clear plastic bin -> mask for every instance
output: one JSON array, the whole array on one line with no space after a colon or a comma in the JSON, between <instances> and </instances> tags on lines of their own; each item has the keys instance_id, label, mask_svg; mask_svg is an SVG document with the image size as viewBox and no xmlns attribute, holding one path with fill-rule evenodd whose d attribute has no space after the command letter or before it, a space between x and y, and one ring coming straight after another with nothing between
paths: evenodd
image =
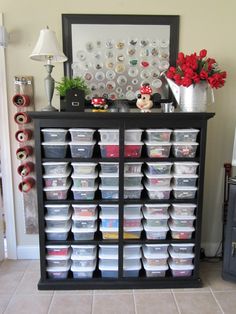
<instances>
[{"instance_id":1,"label":"clear plastic bin","mask_svg":"<svg viewBox=\"0 0 236 314\"><path fill-rule=\"evenodd\" d=\"M67 198L67 196L70 185L66 185L68 186L60 187L46 187L43 189L46 194L46 199L49 200L66 200Z\"/></svg>"},{"instance_id":2,"label":"clear plastic bin","mask_svg":"<svg viewBox=\"0 0 236 314\"><path fill-rule=\"evenodd\" d=\"M197 148L199 144L194 142L172 142L172 150L174 157L181 158L181 157L194 158L196 155Z\"/></svg>"},{"instance_id":3,"label":"clear plastic bin","mask_svg":"<svg viewBox=\"0 0 236 314\"><path fill-rule=\"evenodd\" d=\"M117 215L118 217L118 207L119 209L118 205L108 204L100 204L101 210L101 214L106 215Z\"/></svg>"},{"instance_id":4,"label":"clear plastic bin","mask_svg":"<svg viewBox=\"0 0 236 314\"><path fill-rule=\"evenodd\" d=\"M95 131L94 129L84 128L70 128L69 130L71 137L71 141L76 142L89 142L93 141L93 136Z\"/></svg>"},{"instance_id":5,"label":"clear plastic bin","mask_svg":"<svg viewBox=\"0 0 236 314\"><path fill-rule=\"evenodd\" d=\"M56 240L60 241L63 240L63 241L67 240L68 234L71 227L71 225L69 222L68 225L64 228L57 228L59 229L54 228L50 228L46 227L45 230L46 235L48 240Z\"/></svg>"},{"instance_id":6,"label":"clear plastic bin","mask_svg":"<svg viewBox=\"0 0 236 314\"><path fill-rule=\"evenodd\" d=\"M44 153L44 157L47 158L65 158L67 153L68 143L66 142L42 142L41 144L43 148Z\"/></svg>"},{"instance_id":7,"label":"clear plastic bin","mask_svg":"<svg viewBox=\"0 0 236 314\"><path fill-rule=\"evenodd\" d=\"M173 129L172 137L173 141L180 142L196 142L197 136L199 132L199 130L197 129L175 129L174 131Z\"/></svg>"},{"instance_id":8,"label":"clear plastic bin","mask_svg":"<svg viewBox=\"0 0 236 314\"><path fill-rule=\"evenodd\" d=\"M174 173L177 174L196 174L199 163L197 162L174 162L173 167Z\"/></svg>"},{"instance_id":9,"label":"clear plastic bin","mask_svg":"<svg viewBox=\"0 0 236 314\"><path fill-rule=\"evenodd\" d=\"M47 174L43 175L44 183L45 187L63 187L67 186L70 181L69 179L68 181L69 174L70 176L70 171L68 171L64 174L63 174L45 175Z\"/></svg>"},{"instance_id":10,"label":"clear plastic bin","mask_svg":"<svg viewBox=\"0 0 236 314\"><path fill-rule=\"evenodd\" d=\"M92 253L94 254L88 255L83 255L73 254L71 255L72 265L76 267L93 267L96 257L96 252Z\"/></svg>"},{"instance_id":11,"label":"clear plastic bin","mask_svg":"<svg viewBox=\"0 0 236 314\"><path fill-rule=\"evenodd\" d=\"M118 278L118 265L117 260L115 260L111 259L107 261L103 259L100 259L99 262L99 269L103 278Z\"/></svg>"},{"instance_id":12,"label":"clear plastic bin","mask_svg":"<svg viewBox=\"0 0 236 314\"><path fill-rule=\"evenodd\" d=\"M147 262L146 264L144 260L143 263L143 264L146 274L147 277L165 277L166 273L166 271L167 271L169 267L167 265L159 266L153 266L147 265Z\"/></svg>"},{"instance_id":13,"label":"clear plastic bin","mask_svg":"<svg viewBox=\"0 0 236 314\"><path fill-rule=\"evenodd\" d=\"M174 175L173 176L173 183L175 186L179 186L179 187L183 186L194 187L196 186L196 182L197 182L198 175L192 174L194 175L188 175L190 174L185 175L181 174L182 175L176 174Z\"/></svg>"},{"instance_id":14,"label":"clear plastic bin","mask_svg":"<svg viewBox=\"0 0 236 314\"><path fill-rule=\"evenodd\" d=\"M44 171L46 175L63 175L68 172L69 168L69 163L67 162L46 162L42 163L42 164L44 168Z\"/></svg>"},{"instance_id":15,"label":"clear plastic bin","mask_svg":"<svg viewBox=\"0 0 236 314\"><path fill-rule=\"evenodd\" d=\"M72 215L68 213L66 216L59 216L45 215L46 226L50 228L66 228L69 220L71 216Z\"/></svg>"},{"instance_id":16,"label":"clear plastic bin","mask_svg":"<svg viewBox=\"0 0 236 314\"><path fill-rule=\"evenodd\" d=\"M96 267L96 263L95 260L92 266L84 267L77 267L73 265L71 266L71 270L73 274L73 278L78 279L84 278L82 279L88 279L93 277L93 273Z\"/></svg>"},{"instance_id":17,"label":"clear plastic bin","mask_svg":"<svg viewBox=\"0 0 236 314\"><path fill-rule=\"evenodd\" d=\"M129 129L125 130L125 141L132 142L140 142L141 140L143 130L141 129Z\"/></svg>"},{"instance_id":18,"label":"clear plastic bin","mask_svg":"<svg viewBox=\"0 0 236 314\"><path fill-rule=\"evenodd\" d=\"M133 245L124 245L123 250L123 255L124 259L132 259L134 255L135 256L140 256L141 258L141 245L137 244Z\"/></svg>"},{"instance_id":19,"label":"clear plastic bin","mask_svg":"<svg viewBox=\"0 0 236 314\"><path fill-rule=\"evenodd\" d=\"M123 276L126 277L137 277L139 276L139 272L141 268L141 264L140 259L126 259L128 260L124 260L123 267Z\"/></svg>"},{"instance_id":20,"label":"clear plastic bin","mask_svg":"<svg viewBox=\"0 0 236 314\"><path fill-rule=\"evenodd\" d=\"M196 219L196 216L179 216L172 213L170 213L171 218L170 220L171 224L175 227L193 227L194 220Z\"/></svg>"},{"instance_id":21,"label":"clear plastic bin","mask_svg":"<svg viewBox=\"0 0 236 314\"><path fill-rule=\"evenodd\" d=\"M96 172L93 174L72 174L71 177L73 180L73 185L76 189L76 187L81 188L85 188L89 187L93 188L95 185L95 180L98 176L98 173Z\"/></svg>"},{"instance_id":22,"label":"clear plastic bin","mask_svg":"<svg viewBox=\"0 0 236 314\"><path fill-rule=\"evenodd\" d=\"M169 249L169 253L171 257L170 260L170 262L176 265L192 265L193 257L194 259L195 254L191 253L177 253L172 250L173 249Z\"/></svg>"},{"instance_id":23,"label":"clear plastic bin","mask_svg":"<svg viewBox=\"0 0 236 314\"><path fill-rule=\"evenodd\" d=\"M72 206L74 210L74 214L75 216L84 217L88 217L95 216L97 211L97 205L91 204L92 205L77 204L73 204Z\"/></svg>"},{"instance_id":24,"label":"clear plastic bin","mask_svg":"<svg viewBox=\"0 0 236 314\"><path fill-rule=\"evenodd\" d=\"M147 136L148 141L153 142L169 142L172 131L171 129L148 129L146 130Z\"/></svg>"},{"instance_id":25,"label":"clear plastic bin","mask_svg":"<svg viewBox=\"0 0 236 314\"><path fill-rule=\"evenodd\" d=\"M47 254L50 256L63 256L63 257L68 255L70 251L70 246L68 245L48 245L46 246L47 252Z\"/></svg>"},{"instance_id":26,"label":"clear plastic bin","mask_svg":"<svg viewBox=\"0 0 236 314\"><path fill-rule=\"evenodd\" d=\"M170 193L172 189L173 188L167 187L160 187L152 186L145 184L145 188L147 189L148 195L150 199L169 199L170 197Z\"/></svg>"},{"instance_id":27,"label":"clear plastic bin","mask_svg":"<svg viewBox=\"0 0 236 314\"><path fill-rule=\"evenodd\" d=\"M197 188L195 187L182 187L172 186L174 198L179 199L194 199L196 194Z\"/></svg>"},{"instance_id":28,"label":"clear plastic bin","mask_svg":"<svg viewBox=\"0 0 236 314\"><path fill-rule=\"evenodd\" d=\"M102 233L103 240L104 239L118 239L118 227L103 227L101 223L100 226L100 230Z\"/></svg>"},{"instance_id":29,"label":"clear plastic bin","mask_svg":"<svg viewBox=\"0 0 236 314\"><path fill-rule=\"evenodd\" d=\"M88 256L96 254L97 248L97 246L95 245L71 245L74 257L75 255L82 256Z\"/></svg>"},{"instance_id":30,"label":"clear plastic bin","mask_svg":"<svg viewBox=\"0 0 236 314\"><path fill-rule=\"evenodd\" d=\"M174 163L168 162L146 162L146 163L148 167L148 173L151 175L157 175L170 174L171 172L171 168L173 164Z\"/></svg>"},{"instance_id":31,"label":"clear plastic bin","mask_svg":"<svg viewBox=\"0 0 236 314\"><path fill-rule=\"evenodd\" d=\"M131 173L129 174L125 174L124 179L124 185L127 186L139 186L141 185L142 177L143 179L143 174L135 173Z\"/></svg>"},{"instance_id":32,"label":"clear plastic bin","mask_svg":"<svg viewBox=\"0 0 236 314\"><path fill-rule=\"evenodd\" d=\"M92 216L82 216L72 215L73 226L76 228L82 228L80 229L86 228L86 229L90 228L94 228L96 223L97 217L96 215Z\"/></svg>"},{"instance_id":33,"label":"clear plastic bin","mask_svg":"<svg viewBox=\"0 0 236 314\"><path fill-rule=\"evenodd\" d=\"M153 158L168 158L170 154L171 143L167 142L159 142L161 143L155 142L151 142L145 141L145 142L147 149L147 153L148 157Z\"/></svg>"},{"instance_id":34,"label":"clear plastic bin","mask_svg":"<svg viewBox=\"0 0 236 314\"><path fill-rule=\"evenodd\" d=\"M118 245L99 245L99 256L103 256L104 259L109 258L111 256L115 257L114 258L114 259L118 259Z\"/></svg>"},{"instance_id":35,"label":"clear plastic bin","mask_svg":"<svg viewBox=\"0 0 236 314\"><path fill-rule=\"evenodd\" d=\"M140 213L138 214L134 213L130 214L124 213L124 219L123 223L124 227L140 227L141 225L141 220L143 217L144 216Z\"/></svg>"},{"instance_id":36,"label":"clear plastic bin","mask_svg":"<svg viewBox=\"0 0 236 314\"><path fill-rule=\"evenodd\" d=\"M143 209L144 210L146 210L147 214L151 216L152 214L152 216L161 215L167 215L168 213L168 209L170 205L171 204L144 204Z\"/></svg>"},{"instance_id":37,"label":"clear plastic bin","mask_svg":"<svg viewBox=\"0 0 236 314\"><path fill-rule=\"evenodd\" d=\"M85 188L72 186L71 191L72 189L74 199L77 200L93 200L95 196L95 192L97 189L97 185L93 186L95 187L89 187Z\"/></svg>"},{"instance_id":38,"label":"clear plastic bin","mask_svg":"<svg viewBox=\"0 0 236 314\"><path fill-rule=\"evenodd\" d=\"M125 142L124 152L124 156L127 157L140 158L142 150L143 142Z\"/></svg>"},{"instance_id":39,"label":"clear plastic bin","mask_svg":"<svg viewBox=\"0 0 236 314\"><path fill-rule=\"evenodd\" d=\"M178 204L172 204L172 208L171 210L173 214L180 216L191 216L193 215L195 210L197 206L196 204L192 204L188 203L184 204L185 203L180 203Z\"/></svg>"},{"instance_id":40,"label":"clear plastic bin","mask_svg":"<svg viewBox=\"0 0 236 314\"><path fill-rule=\"evenodd\" d=\"M194 265L177 265L170 262L169 263L169 264L172 274L173 277L188 277L192 275L192 272L194 268Z\"/></svg>"},{"instance_id":41,"label":"clear plastic bin","mask_svg":"<svg viewBox=\"0 0 236 314\"><path fill-rule=\"evenodd\" d=\"M145 222L148 227L167 227L167 222L169 218L169 215L162 215L158 214L156 215L152 215L148 214L148 213L144 208L143 213L145 218Z\"/></svg>"},{"instance_id":42,"label":"clear plastic bin","mask_svg":"<svg viewBox=\"0 0 236 314\"><path fill-rule=\"evenodd\" d=\"M101 190L102 195L102 199L118 199L119 193L118 187L111 186L107 186L99 185L99 189Z\"/></svg>"},{"instance_id":43,"label":"clear plastic bin","mask_svg":"<svg viewBox=\"0 0 236 314\"><path fill-rule=\"evenodd\" d=\"M141 211L141 206L143 205L139 204L130 204L128 205L124 205L124 214L127 215L140 215Z\"/></svg>"},{"instance_id":44,"label":"clear plastic bin","mask_svg":"<svg viewBox=\"0 0 236 314\"><path fill-rule=\"evenodd\" d=\"M99 176L101 179L101 184L104 186L113 186L118 187L119 183L119 178L118 173L106 173L108 174L101 172L100 171Z\"/></svg>"},{"instance_id":45,"label":"clear plastic bin","mask_svg":"<svg viewBox=\"0 0 236 314\"><path fill-rule=\"evenodd\" d=\"M72 172L76 175L91 175L95 173L96 166L99 164L95 163L84 163L76 162L72 162L71 164L73 168L74 171Z\"/></svg>"},{"instance_id":46,"label":"clear plastic bin","mask_svg":"<svg viewBox=\"0 0 236 314\"><path fill-rule=\"evenodd\" d=\"M91 141L93 142L71 142L69 143L70 147L71 155L73 158L90 158L92 157L95 143L95 141Z\"/></svg>"},{"instance_id":47,"label":"clear plastic bin","mask_svg":"<svg viewBox=\"0 0 236 314\"><path fill-rule=\"evenodd\" d=\"M148 186L153 187L170 187L170 183L172 178L172 175L167 174L159 175L152 175L145 171L146 179L145 181Z\"/></svg>"},{"instance_id":48,"label":"clear plastic bin","mask_svg":"<svg viewBox=\"0 0 236 314\"><path fill-rule=\"evenodd\" d=\"M66 267L70 266L70 254L66 255L68 256L58 256L60 255L56 256L48 255L46 256L47 266L50 267Z\"/></svg>"},{"instance_id":49,"label":"clear plastic bin","mask_svg":"<svg viewBox=\"0 0 236 314\"><path fill-rule=\"evenodd\" d=\"M141 235L142 230L143 232L143 228L142 226L138 226L136 227L124 227L124 230L123 235L124 239L140 239Z\"/></svg>"},{"instance_id":50,"label":"clear plastic bin","mask_svg":"<svg viewBox=\"0 0 236 314\"><path fill-rule=\"evenodd\" d=\"M188 254L193 252L193 249L195 245L192 243L171 243L170 245L170 249L171 248L173 252L178 253L188 253Z\"/></svg>"},{"instance_id":51,"label":"clear plastic bin","mask_svg":"<svg viewBox=\"0 0 236 314\"><path fill-rule=\"evenodd\" d=\"M115 142L99 142L98 144L100 147L101 154L102 158L115 158L119 157L119 144Z\"/></svg>"},{"instance_id":52,"label":"clear plastic bin","mask_svg":"<svg viewBox=\"0 0 236 314\"><path fill-rule=\"evenodd\" d=\"M64 216L68 215L70 206L69 205L57 204L59 205L54 204L50 205L45 205L45 207L47 210L47 214L50 216Z\"/></svg>"},{"instance_id":53,"label":"clear plastic bin","mask_svg":"<svg viewBox=\"0 0 236 314\"><path fill-rule=\"evenodd\" d=\"M155 254L151 254L147 252L144 248L143 253L144 256L142 260L146 263L145 264L149 266L163 266L167 265L167 260L169 256L167 253L163 254L159 253Z\"/></svg>"},{"instance_id":54,"label":"clear plastic bin","mask_svg":"<svg viewBox=\"0 0 236 314\"><path fill-rule=\"evenodd\" d=\"M63 129L59 128L58 129L54 128L49 128L47 129L41 129L42 135L43 133L43 138L45 142L65 142L66 136L66 135L68 131L67 129Z\"/></svg>"},{"instance_id":55,"label":"clear plastic bin","mask_svg":"<svg viewBox=\"0 0 236 314\"><path fill-rule=\"evenodd\" d=\"M168 244L144 244L142 248L144 251L145 249L147 253L152 254L167 254L168 251L167 250L169 246Z\"/></svg>"},{"instance_id":56,"label":"clear plastic bin","mask_svg":"<svg viewBox=\"0 0 236 314\"><path fill-rule=\"evenodd\" d=\"M144 230L146 231L146 235L147 239L166 239L167 233L169 229L168 227L151 227L147 226L144 222L143 227L144 225Z\"/></svg>"},{"instance_id":57,"label":"clear plastic bin","mask_svg":"<svg viewBox=\"0 0 236 314\"><path fill-rule=\"evenodd\" d=\"M101 142L113 143L116 142L118 143L119 141L119 129L99 129L98 131L100 134Z\"/></svg>"},{"instance_id":58,"label":"clear plastic bin","mask_svg":"<svg viewBox=\"0 0 236 314\"><path fill-rule=\"evenodd\" d=\"M97 225L96 222L93 228L74 228L76 227L72 226L72 232L74 236L74 240L92 240L94 239L94 235L97 229Z\"/></svg>"},{"instance_id":59,"label":"clear plastic bin","mask_svg":"<svg viewBox=\"0 0 236 314\"><path fill-rule=\"evenodd\" d=\"M139 186L124 186L124 199L140 199L142 190L143 190L143 186L141 185L137 185Z\"/></svg>"},{"instance_id":60,"label":"clear plastic bin","mask_svg":"<svg viewBox=\"0 0 236 314\"><path fill-rule=\"evenodd\" d=\"M141 169L143 164L143 162L126 162L128 163L124 163L124 172L125 176L127 174L132 174L132 173L134 174L141 173Z\"/></svg>"},{"instance_id":61,"label":"clear plastic bin","mask_svg":"<svg viewBox=\"0 0 236 314\"><path fill-rule=\"evenodd\" d=\"M66 266L68 267L47 267L46 269L48 276L49 279L53 279L58 280L66 279L68 276L68 272L70 268L70 266Z\"/></svg>"},{"instance_id":62,"label":"clear plastic bin","mask_svg":"<svg viewBox=\"0 0 236 314\"><path fill-rule=\"evenodd\" d=\"M105 215L107 214L100 213L101 225L102 228L118 228L119 222L118 215L118 211L117 214L112 214L114 215L109 214Z\"/></svg>"},{"instance_id":63,"label":"clear plastic bin","mask_svg":"<svg viewBox=\"0 0 236 314\"><path fill-rule=\"evenodd\" d=\"M119 163L115 162L117 163L111 162L100 162L101 170L102 173L105 174L118 174L119 172Z\"/></svg>"},{"instance_id":64,"label":"clear plastic bin","mask_svg":"<svg viewBox=\"0 0 236 314\"><path fill-rule=\"evenodd\" d=\"M169 227L171 231L171 235L173 239L190 239L192 238L192 234L195 230L195 228L193 227L176 227L169 223Z\"/></svg>"}]
</instances>

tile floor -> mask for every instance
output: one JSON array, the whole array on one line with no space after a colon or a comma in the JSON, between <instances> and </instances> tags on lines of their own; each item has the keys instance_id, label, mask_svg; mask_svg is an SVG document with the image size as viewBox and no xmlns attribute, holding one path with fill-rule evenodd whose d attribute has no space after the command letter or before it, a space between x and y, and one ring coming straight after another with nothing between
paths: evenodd
<instances>
[{"instance_id":1,"label":"tile floor","mask_svg":"<svg viewBox=\"0 0 236 314\"><path fill-rule=\"evenodd\" d=\"M37 283L39 279L39 261L20 260L16 261L6 260L0 263L0 313L13 314L47 314L75 314L73 313L86 314L155 314L215 314L219 313L232 314L236 314L236 283L228 282L221 279L221 263L205 262L201 262L201 277L204 283L203 288L197 289L167 289L129 290L61 291L37 291Z\"/></svg>"}]
</instances>

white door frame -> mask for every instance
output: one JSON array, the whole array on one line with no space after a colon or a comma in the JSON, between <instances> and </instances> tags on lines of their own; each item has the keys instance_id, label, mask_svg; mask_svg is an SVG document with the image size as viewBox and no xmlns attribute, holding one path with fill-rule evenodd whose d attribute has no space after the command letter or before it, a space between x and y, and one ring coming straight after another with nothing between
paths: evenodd
<instances>
[{"instance_id":1,"label":"white door frame","mask_svg":"<svg viewBox=\"0 0 236 314\"><path fill-rule=\"evenodd\" d=\"M3 205L5 217L6 229L7 254L9 259L17 259L16 231L15 219L14 192L14 188L12 172L12 163L10 141L9 111L8 110L7 86L6 71L5 52L5 48L0 47L0 119L1 149L1 159L2 177L3 199ZM3 15L4 14L0 13L0 25L3 25Z\"/></svg>"}]
</instances>

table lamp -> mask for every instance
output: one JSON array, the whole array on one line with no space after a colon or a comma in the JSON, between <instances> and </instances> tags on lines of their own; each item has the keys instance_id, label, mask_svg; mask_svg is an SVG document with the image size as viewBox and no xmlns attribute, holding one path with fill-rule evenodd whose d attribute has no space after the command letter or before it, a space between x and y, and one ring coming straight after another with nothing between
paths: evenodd
<instances>
[{"instance_id":1,"label":"table lamp","mask_svg":"<svg viewBox=\"0 0 236 314\"><path fill-rule=\"evenodd\" d=\"M48 105L41 110L45 111L56 111L57 109L51 105L51 102L53 97L55 82L51 75L54 65L50 64L53 62L66 62L67 58L62 51L59 46L56 36L55 32L51 30L47 27L46 29L42 29L39 36L38 40L30 57L32 60L46 62L45 67L47 71L48 75L45 79L45 87L46 93L48 100Z\"/></svg>"}]
</instances>

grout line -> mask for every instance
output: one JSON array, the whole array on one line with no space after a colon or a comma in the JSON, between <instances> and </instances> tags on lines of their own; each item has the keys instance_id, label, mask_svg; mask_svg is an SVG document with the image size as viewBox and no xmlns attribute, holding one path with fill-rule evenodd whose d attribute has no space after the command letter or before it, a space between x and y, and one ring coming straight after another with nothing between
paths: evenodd
<instances>
[{"instance_id":1,"label":"grout line","mask_svg":"<svg viewBox=\"0 0 236 314\"><path fill-rule=\"evenodd\" d=\"M134 291L134 290L133 288L133 292L132 295L133 293L133 298L134 306L135 314L138 314L136 302Z\"/></svg>"},{"instance_id":2,"label":"grout line","mask_svg":"<svg viewBox=\"0 0 236 314\"><path fill-rule=\"evenodd\" d=\"M92 301L91 314L95 313L94 310L94 303L95 299L94 301L95 297L94 299L95 295L95 290L93 290L92 297Z\"/></svg>"},{"instance_id":3,"label":"grout line","mask_svg":"<svg viewBox=\"0 0 236 314\"><path fill-rule=\"evenodd\" d=\"M178 304L175 294L173 290L174 289L171 289L171 293L174 299L175 304L177 308L178 314L181 314L181 311Z\"/></svg>"},{"instance_id":4,"label":"grout line","mask_svg":"<svg viewBox=\"0 0 236 314\"><path fill-rule=\"evenodd\" d=\"M53 295L52 293L50 304L49 304L47 313L50 314L51 309L53 300L55 295L55 291L53 291Z\"/></svg>"},{"instance_id":5,"label":"grout line","mask_svg":"<svg viewBox=\"0 0 236 314\"><path fill-rule=\"evenodd\" d=\"M222 313L223 314L225 313L222 308L219 302L214 294L214 293L211 287L210 290L210 291L214 299Z\"/></svg>"}]
</instances>

